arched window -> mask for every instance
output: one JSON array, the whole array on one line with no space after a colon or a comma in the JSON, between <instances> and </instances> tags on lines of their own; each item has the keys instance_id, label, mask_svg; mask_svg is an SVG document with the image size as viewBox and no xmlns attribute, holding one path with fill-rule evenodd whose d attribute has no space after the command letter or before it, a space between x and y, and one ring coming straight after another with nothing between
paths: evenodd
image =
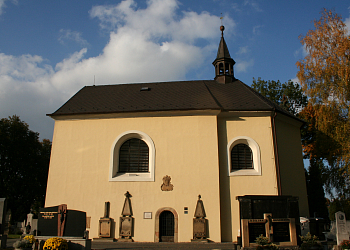
<instances>
[{"instance_id":1,"label":"arched window","mask_svg":"<svg viewBox=\"0 0 350 250\"><path fill-rule=\"evenodd\" d=\"M225 63L225 75L229 75L229 64L227 63Z\"/></svg>"},{"instance_id":2,"label":"arched window","mask_svg":"<svg viewBox=\"0 0 350 250\"><path fill-rule=\"evenodd\" d=\"M231 171L237 170L240 169L253 169L253 158L252 151L248 145L241 143L236 145L231 149Z\"/></svg>"},{"instance_id":3,"label":"arched window","mask_svg":"<svg viewBox=\"0 0 350 250\"><path fill-rule=\"evenodd\" d=\"M224 70L223 63L220 63L219 66L219 75L224 75Z\"/></svg>"},{"instance_id":4,"label":"arched window","mask_svg":"<svg viewBox=\"0 0 350 250\"><path fill-rule=\"evenodd\" d=\"M125 173L129 172L133 173L142 172L148 172L149 154L149 148L145 142L137 138L132 138L124 142L120 148L119 153L119 162L118 173Z\"/></svg>"},{"instance_id":5,"label":"arched window","mask_svg":"<svg viewBox=\"0 0 350 250\"><path fill-rule=\"evenodd\" d=\"M234 138L228 143L227 147L228 169L228 175L231 176L254 175L261 175L261 169L260 150L259 146L253 139L246 136L239 136Z\"/></svg>"},{"instance_id":6,"label":"arched window","mask_svg":"<svg viewBox=\"0 0 350 250\"><path fill-rule=\"evenodd\" d=\"M112 144L111 151L110 166L109 181L154 181L155 175L155 147L151 138L146 134L140 131L133 130L131 131L127 131L119 135Z\"/></svg>"}]
</instances>

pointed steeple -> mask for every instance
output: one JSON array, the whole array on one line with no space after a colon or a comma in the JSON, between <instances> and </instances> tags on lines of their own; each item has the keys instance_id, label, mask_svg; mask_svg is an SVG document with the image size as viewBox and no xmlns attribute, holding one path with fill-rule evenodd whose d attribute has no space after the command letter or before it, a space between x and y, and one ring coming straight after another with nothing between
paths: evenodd
<instances>
[{"instance_id":1,"label":"pointed steeple","mask_svg":"<svg viewBox=\"0 0 350 250\"><path fill-rule=\"evenodd\" d=\"M220 83L228 83L233 82L234 78L234 74L233 67L235 63L235 61L231 58L230 54L223 36L224 26L221 26L220 29L222 34L221 35L221 39L218 50L217 54L217 58L214 60L213 64L215 68L215 80Z\"/></svg>"}]
</instances>

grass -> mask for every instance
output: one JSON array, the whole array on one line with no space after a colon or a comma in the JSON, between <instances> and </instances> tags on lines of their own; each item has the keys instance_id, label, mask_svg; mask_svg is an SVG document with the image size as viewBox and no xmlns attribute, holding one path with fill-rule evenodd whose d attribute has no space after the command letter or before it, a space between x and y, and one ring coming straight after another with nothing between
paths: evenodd
<instances>
[{"instance_id":1,"label":"grass","mask_svg":"<svg viewBox=\"0 0 350 250\"><path fill-rule=\"evenodd\" d=\"M15 234L10 234L6 237L9 239L19 239L21 235Z\"/></svg>"}]
</instances>

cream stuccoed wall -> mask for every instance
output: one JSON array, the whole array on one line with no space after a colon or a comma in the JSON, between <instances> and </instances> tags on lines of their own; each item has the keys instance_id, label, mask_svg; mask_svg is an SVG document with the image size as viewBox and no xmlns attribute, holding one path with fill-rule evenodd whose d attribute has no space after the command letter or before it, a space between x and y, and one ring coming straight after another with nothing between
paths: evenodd
<instances>
[{"instance_id":1,"label":"cream stuccoed wall","mask_svg":"<svg viewBox=\"0 0 350 250\"><path fill-rule=\"evenodd\" d=\"M126 191L130 191L135 227L133 240L138 241L153 242L155 238L155 216L158 209L165 207L172 207L178 213L178 242L189 242L193 236L193 217L198 195L201 194L209 224L209 238L217 242L221 241L220 216L218 139L217 134L217 118L215 113L208 114L197 112L196 115L183 112L184 115L167 113L159 115L143 113L141 118L134 114L122 117L104 116L56 117L55 124L45 207L67 204L68 209L87 211L87 216L91 217L90 238L98 237L98 221L104 214L104 205L106 201L110 201L110 217L116 221L114 238L118 238L119 218L121 214ZM109 175L111 152L115 139L121 134L130 130L136 130L145 133L153 140L155 147L155 182L109 182ZM169 175L174 186L173 191L161 191L162 179L165 175ZM152 219L143 219L143 212L152 212ZM188 214L184 214L184 207L188 207Z\"/></svg>"},{"instance_id":2,"label":"cream stuccoed wall","mask_svg":"<svg viewBox=\"0 0 350 250\"><path fill-rule=\"evenodd\" d=\"M276 132L280 169L282 195L291 195L299 197L299 208L300 216L309 217L307 194L305 175L302 153L300 129L301 122L278 113L275 119L276 123Z\"/></svg>"},{"instance_id":3,"label":"cream stuccoed wall","mask_svg":"<svg viewBox=\"0 0 350 250\"><path fill-rule=\"evenodd\" d=\"M248 113L244 114L236 113L224 113L220 116L218 124L219 145L220 159L220 181L221 203L222 241L236 241L239 234L240 236L239 203L236 197L246 195L276 195L278 194L272 135L271 124L271 119L268 113L261 113ZM258 144L260 151L261 175L245 176L228 176L227 144L234 138L241 136L250 137Z\"/></svg>"}]
</instances>

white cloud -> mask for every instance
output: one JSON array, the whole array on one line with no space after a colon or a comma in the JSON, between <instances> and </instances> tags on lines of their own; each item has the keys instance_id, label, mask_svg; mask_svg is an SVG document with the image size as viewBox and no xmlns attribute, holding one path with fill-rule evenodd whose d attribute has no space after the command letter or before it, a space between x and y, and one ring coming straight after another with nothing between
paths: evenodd
<instances>
[{"instance_id":1,"label":"white cloud","mask_svg":"<svg viewBox=\"0 0 350 250\"><path fill-rule=\"evenodd\" d=\"M264 26L262 25L258 25L253 27L253 31L252 31L254 35L259 35L260 33L260 29Z\"/></svg>"},{"instance_id":2,"label":"white cloud","mask_svg":"<svg viewBox=\"0 0 350 250\"><path fill-rule=\"evenodd\" d=\"M70 40L75 42L81 45L82 46L88 46L89 44L84 38L83 40L82 34L81 32L73 31L72 32L69 28L68 30L61 29L60 32L60 36L58 39L61 44L65 44L66 41L70 41Z\"/></svg>"},{"instance_id":3,"label":"white cloud","mask_svg":"<svg viewBox=\"0 0 350 250\"><path fill-rule=\"evenodd\" d=\"M295 84L301 85L300 84L298 77L294 77L296 78L292 78L291 81Z\"/></svg>"},{"instance_id":4,"label":"white cloud","mask_svg":"<svg viewBox=\"0 0 350 250\"><path fill-rule=\"evenodd\" d=\"M9 0L0 0L0 15L1 15L5 12L3 10L6 6L5 2ZM10 0L13 4L17 4L18 2L18 0Z\"/></svg>"},{"instance_id":5,"label":"white cloud","mask_svg":"<svg viewBox=\"0 0 350 250\"><path fill-rule=\"evenodd\" d=\"M0 16L3 12L3 8L5 7L5 0L0 0Z\"/></svg>"},{"instance_id":6,"label":"white cloud","mask_svg":"<svg viewBox=\"0 0 350 250\"><path fill-rule=\"evenodd\" d=\"M248 68L252 67L254 64L254 60L252 59L247 61L241 60L237 63L235 65L235 72L247 72Z\"/></svg>"},{"instance_id":7,"label":"white cloud","mask_svg":"<svg viewBox=\"0 0 350 250\"><path fill-rule=\"evenodd\" d=\"M237 53L235 54L239 55L246 54L250 51L249 50L248 46L244 46L246 47L240 47Z\"/></svg>"},{"instance_id":8,"label":"white cloud","mask_svg":"<svg viewBox=\"0 0 350 250\"><path fill-rule=\"evenodd\" d=\"M294 52L294 57L298 59L304 58L304 57L308 55L308 53L305 45L302 45L301 47Z\"/></svg>"},{"instance_id":9,"label":"white cloud","mask_svg":"<svg viewBox=\"0 0 350 250\"><path fill-rule=\"evenodd\" d=\"M17 114L30 125L32 130L41 132L43 137L51 137L53 121L49 118L45 118L45 114L53 112L71 96L85 85L92 85L96 75L96 85L119 83L164 81L185 79L186 73L200 66L200 62L209 61L208 55L217 49L220 34L218 28L221 22L219 16L215 16L206 12L198 13L190 11L179 11L177 0L148 0L146 8L138 8L134 1L126 0L114 6L96 6L91 9L90 16L98 19L103 29L110 31L110 40L101 53L97 57L86 58L87 49L83 48L52 67L40 56L25 55L16 57L10 55L0 54L0 111L1 117ZM70 39L82 44L87 43L78 31L62 30L62 41ZM226 15L224 25L234 33L235 22ZM246 69L252 62L238 63L238 71ZM207 45L203 47L196 45L198 38L207 40Z\"/></svg>"},{"instance_id":10,"label":"white cloud","mask_svg":"<svg viewBox=\"0 0 350 250\"><path fill-rule=\"evenodd\" d=\"M254 10L258 12L262 12L264 10L262 10L257 2L253 0L244 0L244 3L243 3L246 7L246 5L250 5Z\"/></svg>"},{"instance_id":11,"label":"white cloud","mask_svg":"<svg viewBox=\"0 0 350 250\"><path fill-rule=\"evenodd\" d=\"M346 26L347 30L347 34L350 35L350 17L349 17L345 19L344 22ZM348 9L350 10L350 6Z\"/></svg>"}]
</instances>

